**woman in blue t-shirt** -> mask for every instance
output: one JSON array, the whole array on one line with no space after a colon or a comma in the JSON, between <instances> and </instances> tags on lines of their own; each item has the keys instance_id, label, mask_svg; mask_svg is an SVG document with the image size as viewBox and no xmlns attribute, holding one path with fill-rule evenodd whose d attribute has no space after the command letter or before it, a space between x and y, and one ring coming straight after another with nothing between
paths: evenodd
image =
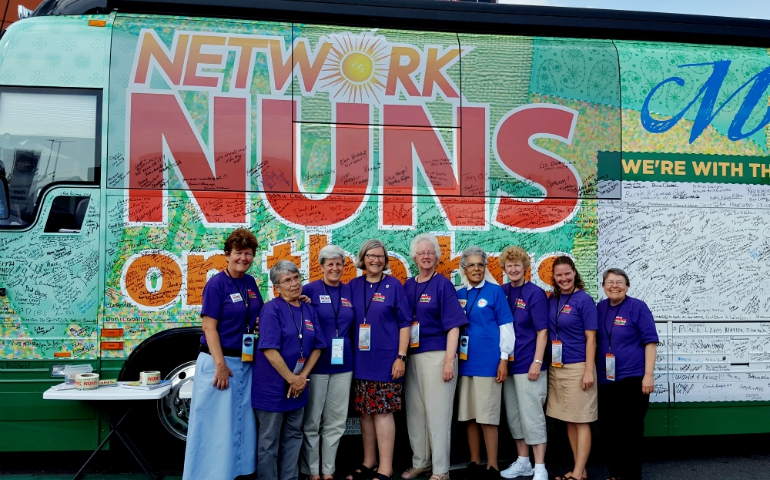
<instances>
[{"instance_id":1,"label":"woman in blue t-shirt","mask_svg":"<svg viewBox=\"0 0 770 480\"><path fill-rule=\"evenodd\" d=\"M323 277L305 286L302 293L308 297L318 317L327 345L309 378L308 393L309 398L304 415L303 432L304 438L300 466L301 473L308 475L308 480L333 480L338 446L345 429L352 378L353 363L351 343L351 331L355 318L350 287L341 281L345 262L345 250L335 245L327 245L320 250L318 258Z\"/></svg>"},{"instance_id":2,"label":"woman in blue t-shirt","mask_svg":"<svg viewBox=\"0 0 770 480\"><path fill-rule=\"evenodd\" d=\"M610 268L603 273L603 289L608 298L601 301L597 308L599 317L597 368L599 386L598 391L602 435L606 440L610 479L641 480L642 476L641 454L645 420L651 393L654 389L654 369L659 339L652 314L645 302L627 295L630 284L628 275L622 269Z\"/></svg>"},{"instance_id":3,"label":"woman in blue t-shirt","mask_svg":"<svg viewBox=\"0 0 770 480\"><path fill-rule=\"evenodd\" d=\"M465 312L469 322L460 332L459 363L459 392L458 421L466 421L471 460L466 471L466 479L471 480L500 478L497 461L498 447L498 428L500 416L502 384L508 376L508 359L514 353L515 339L512 315L504 293L501 287L485 279L487 272L487 255L479 246L472 246L462 252L459 265L467 280L467 285L457 291L459 301ZM487 471L480 466L481 456L481 433L483 433L487 456Z\"/></svg>"},{"instance_id":4,"label":"woman in blue t-shirt","mask_svg":"<svg viewBox=\"0 0 770 480\"><path fill-rule=\"evenodd\" d=\"M574 467L571 471L555 478L557 480L579 480L589 478L585 468L591 448L591 437L590 422L597 421L597 389L595 384L596 374L594 362L596 351L597 310L593 298L584 291L584 284L571 258L567 256L558 256L552 267L554 295L549 299L549 333L551 344L551 365L548 371L548 394L546 415L567 422L568 436L573 455Z\"/></svg>"}]
</instances>

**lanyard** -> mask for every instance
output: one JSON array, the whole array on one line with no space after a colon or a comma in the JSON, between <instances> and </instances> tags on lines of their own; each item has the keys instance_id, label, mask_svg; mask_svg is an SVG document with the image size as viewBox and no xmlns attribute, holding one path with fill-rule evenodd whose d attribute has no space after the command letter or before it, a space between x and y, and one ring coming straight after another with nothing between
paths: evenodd
<instances>
[{"instance_id":1,"label":"lanyard","mask_svg":"<svg viewBox=\"0 0 770 480\"><path fill-rule=\"evenodd\" d=\"M478 288L474 287L470 290L476 290L476 295L473 302L471 302L470 307L468 307L468 303L466 300L466 307L467 313L466 315L470 321L470 317L473 307L477 300L483 288ZM470 299L470 294L468 293L466 298ZM466 327L466 332L467 330L467 325Z\"/></svg>"},{"instance_id":2,"label":"lanyard","mask_svg":"<svg viewBox=\"0 0 770 480\"><path fill-rule=\"evenodd\" d=\"M300 327L297 323L294 314L294 310L288 302L284 298L284 302L285 302L290 312L294 324L298 334L300 349L300 358L304 358L303 346L302 342L303 336L301 332ZM303 304L304 303L300 302L300 325L302 322L302 310ZM280 313L280 307L279 309L279 315Z\"/></svg>"},{"instance_id":3,"label":"lanyard","mask_svg":"<svg viewBox=\"0 0 770 480\"><path fill-rule=\"evenodd\" d=\"M226 266L226 274L230 279L231 282L241 296L244 303L245 309L245 330L248 334L249 328L249 309L248 288L246 288L247 293L244 295L240 288L231 275L228 268ZM244 274L243 280L244 286L246 282Z\"/></svg>"},{"instance_id":4,"label":"lanyard","mask_svg":"<svg viewBox=\"0 0 770 480\"><path fill-rule=\"evenodd\" d=\"M521 297L521 294L523 290L523 288L526 284L526 279L519 288L518 292L517 293L515 302L514 302L513 306L511 306L510 301L510 291L513 287L509 287L509 294L507 298L512 314L515 318L516 307L517 308L518 301Z\"/></svg>"},{"instance_id":5,"label":"lanyard","mask_svg":"<svg viewBox=\"0 0 770 480\"><path fill-rule=\"evenodd\" d=\"M609 353L611 353L612 341L612 334L615 324L615 317L612 317L612 325L608 330L606 322L607 316L610 310L611 306L608 300L608 307L603 320L603 325L609 341ZM626 298L625 296L622 301L617 305L617 309L615 315L618 315L621 307Z\"/></svg>"},{"instance_id":6,"label":"lanyard","mask_svg":"<svg viewBox=\"0 0 770 480\"><path fill-rule=\"evenodd\" d=\"M341 307L341 284L338 288L338 301L336 309L330 292L326 283L322 280L326 294L329 296L331 302L331 306L334 313L335 327L335 337L339 337L338 322L338 318Z\"/></svg>"},{"instance_id":7,"label":"lanyard","mask_svg":"<svg viewBox=\"0 0 770 480\"><path fill-rule=\"evenodd\" d=\"M376 286L374 292L370 298L368 303L365 304L364 319L364 324L366 324L366 317L372 301L375 294L377 294L381 283L384 277L384 273L381 273L381 277ZM364 294L364 299L366 296L366 285L368 282L365 277L363 284Z\"/></svg>"},{"instance_id":8,"label":"lanyard","mask_svg":"<svg viewBox=\"0 0 770 480\"><path fill-rule=\"evenodd\" d=\"M558 320L562 310L564 306L568 305L569 301L576 290L574 286L572 291L567 298L563 306L559 306L561 294L557 300L557 310L555 316L555 326L556 340L558 340L559 323Z\"/></svg>"},{"instance_id":9,"label":"lanyard","mask_svg":"<svg viewBox=\"0 0 770 480\"><path fill-rule=\"evenodd\" d=\"M419 295L417 293L417 277L415 277L415 295L413 305L414 305L413 310L413 320L416 320L416 316L418 303L419 300L425 292L428 286L436 274L435 270L433 274L427 282L424 282L425 285Z\"/></svg>"}]
</instances>

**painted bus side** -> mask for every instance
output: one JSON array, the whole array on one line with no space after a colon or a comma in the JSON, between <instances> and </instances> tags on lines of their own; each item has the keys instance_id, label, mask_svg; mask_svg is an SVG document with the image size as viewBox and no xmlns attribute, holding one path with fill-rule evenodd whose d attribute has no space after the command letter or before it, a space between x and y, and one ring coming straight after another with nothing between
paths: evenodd
<instances>
[{"instance_id":1,"label":"painted bus side","mask_svg":"<svg viewBox=\"0 0 770 480\"><path fill-rule=\"evenodd\" d=\"M49 373L52 364L91 363L105 376L117 376L129 354L149 338L171 328L197 325L202 289L208 276L224 265L221 243L232 227L254 228L261 246L253 271L265 296L273 295L266 271L279 259L293 259L309 281L321 276L315 260L321 246L334 242L352 254L368 238L379 237L388 244L393 274L403 280L416 270L408 255L409 240L422 230L436 233L443 248L439 272L455 279L459 251L475 243L493 255L511 244L521 244L533 256L531 280L549 289L549 261L557 254L573 255L593 297L600 299L599 271L615 265L631 274L632 294L647 301L656 317L661 339L648 435L767 432L770 345L764 292L768 167L765 112L769 53L759 48L459 33L115 13L106 15L31 18L14 24L0 40L0 124L5 184L9 193L0 238L0 316L0 427L11 434L0 439L0 450L72 450L93 448L102 430L93 411L77 404L51 406L41 401L41 392L57 381ZM493 276L503 282L502 272L491 262ZM346 279L358 274L348 261Z\"/></svg>"}]
</instances>

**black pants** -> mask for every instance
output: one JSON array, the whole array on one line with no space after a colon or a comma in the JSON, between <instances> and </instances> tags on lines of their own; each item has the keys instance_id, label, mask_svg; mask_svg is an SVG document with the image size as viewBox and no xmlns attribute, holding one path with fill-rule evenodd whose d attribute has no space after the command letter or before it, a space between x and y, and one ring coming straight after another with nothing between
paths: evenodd
<instances>
[{"instance_id":1,"label":"black pants","mask_svg":"<svg viewBox=\"0 0 770 480\"><path fill-rule=\"evenodd\" d=\"M649 406L649 395L642 394L642 376L627 378L598 386L598 415L602 440L605 445L610 477L619 477L623 480L641 480L642 476L641 454L644 429L644 420Z\"/></svg>"}]
</instances>

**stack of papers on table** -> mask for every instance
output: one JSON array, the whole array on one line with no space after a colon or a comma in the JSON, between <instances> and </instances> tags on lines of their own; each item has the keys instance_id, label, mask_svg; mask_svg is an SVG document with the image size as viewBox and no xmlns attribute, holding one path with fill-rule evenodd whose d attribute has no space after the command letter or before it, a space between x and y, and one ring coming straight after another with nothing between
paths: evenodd
<instances>
[{"instance_id":1,"label":"stack of papers on table","mask_svg":"<svg viewBox=\"0 0 770 480\"><path fill-rule=\"evenodd\" d=\"M166 386L171 384L171 380L161 380L159 383L150 385L142 385L140 381L126 382L120 382L118 383L120 387L125 388L143 390L152 390Z\"/></svg>"}]
</instances>

